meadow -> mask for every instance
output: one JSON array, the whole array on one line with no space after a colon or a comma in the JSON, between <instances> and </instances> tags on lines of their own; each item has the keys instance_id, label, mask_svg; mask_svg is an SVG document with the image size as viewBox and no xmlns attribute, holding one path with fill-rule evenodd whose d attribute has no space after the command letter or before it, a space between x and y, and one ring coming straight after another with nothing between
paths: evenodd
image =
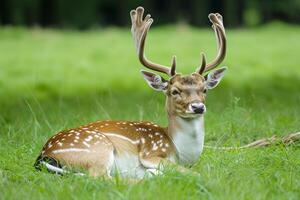
<instances>
[{"instance_id":1,"label":"meadow","mask_svg":"<svg viewBox=\"0 0 300 200\"><path fill-rule=\"evenodd\" d=\"M165 126L167 121L164 109L164 95L151 90L143 80L139 72L142 67L138 61L129 29L110 28L85 31L60 30L32 28L0 27L0 199L232 199L300 199L300 149L299 143L287 147L280 144L264 148L227 151L206 149L192 170L201 173L200 178L187 174L181 174L171 169L165 170L165 175L144 180L136 184L130 184L125 180L118 179L106 180L71 175L61 176L37 171L33 168L33 164L43 145L50 136L63 129L74 127L90 122L107 119L142 120L149 120ZM208 111L205 120L206 133L205 144L212 146L239 146L261 138L274 135L281 136L300 131L300 68L299 63L300 27L276 23L272 23L259 28L227 30L228 44L228 53L222 65L229 67L228 72L218 87L208 93L207 104ZM146 53L151 59L164 64L170 64L172 54L177 55L178 64L177 70L183 73L193 72L199 64L201 50L206 53L208 61L216 56L216 44L213 31L209 29L199 29L182 25L154 28L150 31Z\"/></svg>"}]
</instances>

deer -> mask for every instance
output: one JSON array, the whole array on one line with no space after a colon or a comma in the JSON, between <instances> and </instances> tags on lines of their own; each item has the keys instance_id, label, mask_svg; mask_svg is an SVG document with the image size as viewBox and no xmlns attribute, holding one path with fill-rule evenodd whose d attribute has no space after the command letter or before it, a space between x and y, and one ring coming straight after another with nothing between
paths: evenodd
<instances>
[{"instance_id":1,"label":"deer","mask_svg":"<svg viewBox=\"0 0 300 200\"><path fill-rule=\"evenodd\" d=\"M162 127L152 122L146 121L131 121L113 120L99 121L62 131L52 136L45 144L35 163L35 168L40 170L44 167L49 171L58 174L68 173L70 169L74 169L77 174L84 175L79 170L84 169L90 177L111 177L117 174L123 177L143 179L147 174L154 175L162 174L164 167L170 165L178 166L179 171L186 172L187 168L197 162L203 152L205 132L204 127L204 115L206 111L205 100L207 92L217 86L225 74L227 67L216 68L224 60L226 53L226 36L222 16L217 13L212 13L208 16L215 34L217 43L217 57L207 64L205 54L201 53L201 63L193 73L186 75L182 75L176 72L176 57L173 56L171 65L167 66L155 63L147 59L145 55L145 41L153 20L149 14L144 17L144 8L138 7L130 12L132 25L131 30L134 39L139 61L145 68L170 76L168 81L161 76L150 71L141 70L142 75L149 86L156 91L164 93L166 97L166 111L168 119L168 127ZM265 145L269 142L265 139L247 146L251 147Z\"/></svg>"}]
</instances>

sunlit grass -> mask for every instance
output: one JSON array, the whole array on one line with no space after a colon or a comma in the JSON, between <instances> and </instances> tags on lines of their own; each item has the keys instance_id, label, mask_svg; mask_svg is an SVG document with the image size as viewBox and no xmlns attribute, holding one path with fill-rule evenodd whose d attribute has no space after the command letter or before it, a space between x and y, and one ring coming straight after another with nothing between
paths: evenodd
<instances>
[{"instance_id":1,"label":"sunlit grass","mask_svg":"<svg viewBox=\"0 0 300 200\"><path fill-rule=\"evenodd\" d=\"M114 28L84 32L13 28L0 28L0 193L2 199L61 199L65 198L84 199L208 199L297 199L300 195L300 155L299 144L292 147L276 146L258 150L216 151L206 150L193 169L201 173L201 177L195 177L167 171L165 177L158 177L135 184L128 184L122 180L105 181L100 179L69 176L61 177L46 173L36 172L32 166L43 144L49 136L62 129L102 119L150 120L166 126L163 95L150 90L141 77L139 71L142 67L138 62L129 30ZM221 146L238 146L262 137L274 135L283 135L300 130L300 101L299 38L300 28L278 24L274 24L261 28L246 30L227 30L228 44L228 53L224 64L230 69L218 88L209 92L207 101L208 109L206 117L206 144ZM169 64L174 53L178 58L178 70L184 73L192 72L200 62L200 52L204 51L211 60L215 55L215 39L212 30L186 27L162 27L151 30L147 43L147 54L151 59L164 64Z\"/></svg>"}]
</instances>

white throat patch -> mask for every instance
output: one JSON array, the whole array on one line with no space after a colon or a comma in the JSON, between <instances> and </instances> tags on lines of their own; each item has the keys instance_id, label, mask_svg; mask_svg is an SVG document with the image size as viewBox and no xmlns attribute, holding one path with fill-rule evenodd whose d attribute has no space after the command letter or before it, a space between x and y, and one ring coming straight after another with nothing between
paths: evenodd
<instances>
[{"instance_id":1,"label":"white throat patch","mask_svg":"<svg viewBox=\"0 0 300 200\"><path fill-rule=\"evenodd\" d=\"M179 126L172 135L173 135L173 141L176 147L178 153L179 161L182 164L194 164L199 158L203 150L204 142L204 117L203 116L193 119L184 119L179 117L175 117L176 123Z\"/></svg>"}]
</instances>

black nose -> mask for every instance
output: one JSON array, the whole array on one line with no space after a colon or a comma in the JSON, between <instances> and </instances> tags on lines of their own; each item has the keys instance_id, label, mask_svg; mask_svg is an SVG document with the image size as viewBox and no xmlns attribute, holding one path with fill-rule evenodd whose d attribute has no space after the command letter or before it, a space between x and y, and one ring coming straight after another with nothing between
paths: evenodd
<instances>
[{"instance_id":1,"label":"black nose","mask_svg":"<svg viewBox=\"0 0 300 200\"><path fill-rule=\"evenodd\" d=\"M193 108L194 112L198 114L202 114L204 112L204 108L202 107L200 108Z\"/></svg>"},{"instance_id":2,"label":"black nose","mask_svg":"<svg viewBox=\"0 0 300 200\"><path fill-rule=\"evenodd\" d=\"M204 113L205 109L205 106L202 104L192 104L191 107L194 113L199 114L200 114Z\"/></svg>"}]
</instances>

